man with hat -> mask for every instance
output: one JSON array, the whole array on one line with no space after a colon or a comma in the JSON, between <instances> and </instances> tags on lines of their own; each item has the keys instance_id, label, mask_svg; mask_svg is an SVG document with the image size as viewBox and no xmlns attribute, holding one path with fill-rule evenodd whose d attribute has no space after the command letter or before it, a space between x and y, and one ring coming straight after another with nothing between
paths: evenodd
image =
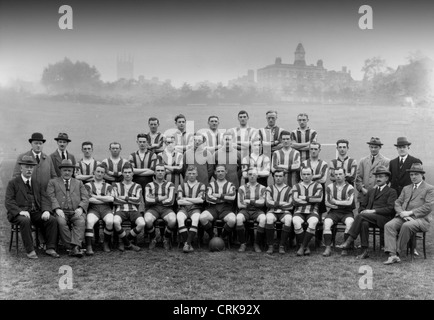
<instances>
[{"instance_id":1,"label":"man with hat","mask_svg":"<svg viewBox=\"0 0 434 320\"><path fill-rule=\"evenodd\" d=\"M57 138L53 139L57 141L58 149L51 154L50 156L52 160L56 174L59 178L61 176L60 169L60 167L59 167L63 160L67 159L71 160L73 165L75 166L76 162L74 155L73 155L66 150L68 145L71 141L69 138L67 133L59 133Z\"/></svg>"},{"instance_id":2,"label":"man with hat","mask_svg":"<svg viewBox=\"0 0 434 320\"><path fill-rule=\"evenodd\" d=\"M375 187L376 179L374 173L378 166L383 166L388 167L390 159L387 158L380 153L382 145L383 145L379 137L372 137L367 144L369 145L370 155L360 159L359 164L357 171L355 183L356 188L358 192L358 201L360 204L364 201L369 189Z\"/></svg>"},{"instance_id":3,"label":"man with hat","mask_svg":"<svg viewBox=\"0 0 434 320\"><path fill-rule=\"evenodd\" d=\"M385 166L378 166L374 172L376 179L376 186L370 189L360 206L358 210L359 214L356 217L348 233L349 235L346 241L340 247L345 250L351 247L351 245L359 234L361 242L362 253L356 257L359 259L365 259L369 257L368 246L369 248L369 228L373 226L377 227L383 230L386 223L392 219L395 213L394 207L397 196L396 191L388 186L390 175L390 173Z\"/></svg>"},{"instance_id":4,"label":"man with hat","mask_svg":"<svg viewBox=\"0 0 434 320\"><path fill-rule=\"evenodd\" d=\"M53 257L59 257L55 250L57 239L57 231L58 231L56 219L50 213L50 202L44 190L40 189L35 181L32 177L35 167L38 165L32 156L24 155L18 162L21 171L21 175L14 178L8 183L5 200L5 205L9 222L16 224L20 227L21 235L28 258L33 259L39 258L34 250L32 237L31 224L41 228L45 235L46 239L46 253Z\"/></svg>"},{"instance_id":5,"label":"man with hat","mask_svg":"<svg viewBox=\"0 0 434 320\"><path fill-rule=\"evenodd\" d=\"M399 196L404 186L411 184L411 180L408 171L414 163L418 163L422 164L422 161L416 158L409 155L409 151L411 143L407 139L406 137L398 137L395 146L398 152L398 157L390 161L389 168L391 175L390 182L391 180L391 187L397 191L397 195Z\"/></svg>"},{"instance_id":6,"label":"man with hat","mask_svg":"<svg viewBox=\"0 0 434 320\"><path fill-rule=\"evenodd\" d=\"M47 194L51 201L51 208L56 214L61 239L67 248L71 249L70 255L78 257L82 257L81 246L84 237L85 227L85 216L89 203L89 194L81 181L72 177L75 167L71 159L64 159L59 167L61 176L50 180L47 189Z\"/></svg>"},{"instance_id":7,"label":"man with hat","mask_svg":"<svg viewBox=\"0 0 434 320\"><path fill-rule=\"evenodd\" d=\"M385 252L389 252L389 258L383 264L391 264L401 262L398 256L401 252L405 251L412 234L416 232L427 232L430 227L430 222L432 219L431 213L434 208L434 186L430 185L423 180L424 171L421 163L414 163L407 171L410 176L411 184L404 187L399 197L395 202L395 208L396 214L394 218L385 225Z\"/></svg>"}]
</instances>

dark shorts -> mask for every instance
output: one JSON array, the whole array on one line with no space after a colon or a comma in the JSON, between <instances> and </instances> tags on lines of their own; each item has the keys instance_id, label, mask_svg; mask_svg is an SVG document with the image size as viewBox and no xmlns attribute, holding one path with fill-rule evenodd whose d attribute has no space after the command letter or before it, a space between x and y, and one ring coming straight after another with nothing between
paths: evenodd
<instances>
[{"instance_id":1,"label":"dark shorts","mask_svg":"<svg viewBox=\"0 0 434 320\"><path fill-rule=\"evenodd\" d=\"M154 205L145 211L150 213L158 219L158 218L162 218L162 219L167 215L172 212L174 212L172 208L171 207L167 207L160 205Z\"/></svg>"},{"instance_id":2,"label":"dark shorts","mask_svg":"<svg viewBox=\"0 0 434 320\"><path fill-rule=\"evenodd\" d=\"M304 213L294 213L293 217L297 217L297 216L302 218L303 220L303 221L307 222L308 219L312 217L316 217L318 220L319 222L320 218L319 215L316 213L302 214Z\"/></svg>"},{"instance_id":3,"label":"dark shorts","mask_svg":"<svg viewBox=\"0 0 434 320\"><path fill-rule=\"evenodd\" d=\"M333 224L337 224L339 222L345 223L345 220L348 218L353 218L354 220L354 216L353 213L344 212L334 211L330 210L325 219L331 219L333 220Z\"/></svg>"},{"instance_id":4,"label":"dark shorts","mask_svg":"<svg viewBox=\"0 0 434 320\"><path fill-rule=\"evenodd\" d=\"M138 212L140 211L117 211L115 214L115 216L120 216L123 222L127 220L129 220L130 222L134 222L139 218L143 216Z\"/></svg>"},{"instance_id":5,"label":"dark shorts","mask_svg":"<svg viewBox=\"0 0 434 320\"><path fill-rule=\"evenodd\" d=\"M256 208L258 209L241 209L238 214L243 214L246 220L252 220L256 221L256 220L261 214L265 214L263 210Z\"/></svg>"},{"instance_id":6,"label":"dark shorts","mask_svg":"<svg viewBox=\"0 0 434 320\"><path fill-rule=\"evenodd\" d=\"M113 213L112 209L109 205L105 204L91 204L90 207L89 205L88 214L92 213L100 219L104 219L107 214L111 214Z\"/></svg>"},{"instance_id":7,"label":"dark shorts","mask_svg":"<svg viewBox=\"0 0 434 320\"><path fill-rule=\"evenodd\" d=\"M178 213L180 212L184 213L187 217L187 218L191 218L191 216L195 213L201 214L199 213L203 212L199 209L197 208L192 208L186 207L184 206L183 208L182 206L178 212Z\"/></svg>"},{"instance_id":8,"label":"dark shorts","mask_svg":"<svg viewBox=\"0 0 434 320\"><path fill-rule=\"evenodd\" d=\"M209 212L210 212L213 217L214 220L221 220L225 218L229 213L233 213L233 205L230 203L218 203L220 204L211 205L205 210Z\"/></svg>"},{"instance_id":9,"label":"dark shorts","mask_svg":"<svg viewBox=\"0 0 434 320\"><path fill-rule=\"evenodd\" d=\"M278 212L270 210L270 211L267 212L267 214L272 214L276 217L277 221L281 221L284 217L288 215L291 216L291 220L292 219L292 215L290 211L278 211Z\"/></svg>"}]
</instances>

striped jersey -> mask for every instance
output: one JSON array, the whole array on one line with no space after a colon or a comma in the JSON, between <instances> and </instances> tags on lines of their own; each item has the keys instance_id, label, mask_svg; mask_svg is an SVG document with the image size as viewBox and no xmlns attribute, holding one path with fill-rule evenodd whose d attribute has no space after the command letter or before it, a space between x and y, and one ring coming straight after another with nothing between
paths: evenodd
<instances>
[{"instance_id":1,"label":"striped jersey","mask_svg":"<svg viewBox=\"0 0 434 320\"><path fill-rule=\"evenodd\" d=\"M235 189L234 185L230 182L226 180L220 182L217 180L212 182L208 185L208 186L206 194L206 201L210 204L215 204L227 202L232 203L235 199ZM219 199L214 197L213 194L221 194L226 195L233 194L233 200L223 199Z\"/></svg>"},{"instance_id":2,"label":"striped jersey","mask_svg":"<svg viewBox=\"0 0 434 320\"><path fill-rule=\"evenodd\" d=\"M138 151L131 153L128 160L132 164L134 168L141 169L148 169L155 170L155 166L157 163L158 158L156 154L155 153L151 151L147 151L143 154L142 154Z\"/></svg>"},{"instance_id":3,"label":"striped jersey","mask_svg":"<svg viewBox=\"0 0 434 320\"><path fill-rule=\"evenodd\" d=\"M131 184L127 185L123 182L113 183L113 194L114 198L115 212L122 211L138 211L139 206L141 201L142 189L140 185L136 183L132 182ZM136 197L140 199L136 200L129 199L127 204L122 203L121 201L117 199L118 196Z\"/></svg>"},{"instance_id":4,"label":"striped jersey","mask_svg":"<svg viewBox=\"0 0 434 320\"><path fill-rule=\"evenodd\" d=\"M324 161L318 158L318 162L314 164L310 159L307 160L303 161L301 165L301 169L310 167L313 171L313 175L319 175L320 173L321 177L318 179L316 178L312 181L317 182L323 184L325 183L327 178L328 164Z\"/></svg>"},{"instance_id":5,"label":"striped jersey","mask_svg":"<svg viewBox=\"0 0 434 320\"><path fill-rule=\"evenodd\" d=\"M275 185L268 186L266 190L266 201L267 207L274 211L288 211L293 209L292 201L292 187L284 184L280 189ZM282 206L281 203L284 202L289 203ZM275 204L271 204L272 200ZM276 202L280 203L281 204L276 204Z\"/></svg>"},{"instance_id":6,"label":"striped jersey","mask_svg":"<svg viewBox=\"0 0 434 320\"><path fill-rule=\"evenodd\" d=\"M317 132L313 129L308 128L304 131L299 128L296 128L298 129L292 131L291 134L291 139L296 142L299 143L305 143L317 141ZM300 150L301 161L303 161L310 158L310 154L309 150Z\"/></svg>"},{"instance_id":7,"label":"striped jersey","mask_svg":"<svg viewBox=\"0 0 434 320\"><path fill-rule=\"evenodd\" d=\"M218 129L217 132L213 132L212 130L208 129L204 130L199 130L198 132L203 134L206 138L206 146L212 151L216 151L218 147L218 145L223 145L224 143L223 138L223 134L226 130L220 130L222 131L221 133Z\"/></svg>"},{"instance_id":8,"label":"striped jersey","mask_svg":"<svg viewBox=\"0 0 434 320\"><path fill-rule=\"evenodd\" d=\"M266 171L270 172L270 158L267 156L263 154L260 155L255 159L253 152L251 155L242 159L242 171L247 173L249 169L249 168L253 167L257 169L259 171ZM267 176L268 177L269 173Z\"/></svg>"},{"instance_id":9,"label":"striped jersey","mask_svg":"<svg viewBox=\"0 0 434 320\"><path fill-rule=\"evenodd\" d=\"M104 181L100 184L98 184L94 181L85 184L85 186L88 192L90 197L95 196L112 196L112 193L113 187L109 184Z\"/></svg>"},{"instance_id":10,"label":"striped jersey","mask_svg":"<svg viewBox=\"0 0 434 320\"><path fill-rule=\"evenodd\" d=\"M158 154L159 153L163 150L164 138L163 134L159 132L153 134L150 132L146 134L146 138L148 142L150 147L152 147L152 145L159 145L155 148L151 148L153 152Z\"/></svg>"},{"instance_id":11,"label":"striped jersey","mask_svg":"<svg viewBox=\"0 0 434 320\"><path fill-rule=\"evenodd\" d=\"M276 126L275 126L271 128L267 126L268 127L262 128L260 128L258 133L260 139L263 143L262 142L263 154L264 154L271 158L273 152L277 150L275 145L274 147L274 142L277 141L281 142L281 134L285 130ZM264 145L264 142L266 142L266 145Z\"/></svg>"},{"instance_id":12,"label":"striped jersey","mask_svg":"<svg viewBox=\"0 0 434 320\"><path fill-rule=\"evenodd\" d=\"M145 201L147 206L151 206L160 204L161 205L170 207L174 204L175 196L175 187L173 183L169 181L164 180L161 184L155 181L148 183L145 188ZM165 200L161 201L157 201L157 197L164 197L167 196L169 197Z\"/></svg>"},{"instance_id":13,"label":"striped jersey","mask_svg":"<svg viewBox=\"0 0 434 320\"><path fill-rule=\"evenodd\" d=\"M125 164L129 162L125 159L121 158L115 163L111 158L107 158L102 161L102 163L105 163L108 169L106 170L109 171L114 172L115 175L113 176L116 180L114 181L119 182L121 179L122 181L122 169L124 165ZM108 175L107 171L106 174Z\"/></svg>"},{"instance_id":14,"label":"striped jersey","mask_svg":"<svg viewBox=\"0 0 434 320\"><path fill-rule=\"evenodd\" d=\"M346 182L342 186L338 186L336 182L333 182L328 185L326 189L326 195L325 202L328 207L329 205L329 200L332 199L340 201L350 201L350 205L338 205L339 209L343 209L349 213L352 213L355 204L354 197L354 187Z\"/></svg>"},{"instance_id":15,"label":"striped jersey","mask_svg":"<svg viewBox=\"0 0 434 320\"><path fill-rule=\"evenodd\" d=\"M310 198L314 197L322 200L323 196L323 189L322 185L316 182L312 182L306 187L302 181L293 186L292 190L293 192L293 199L298 199L298 196L306 196ZM295 209L294 213L309 214L318 214L319 202L310 202L308 198L307 204L299 204L294 201L294 205Z\"/></svg>"},{"instance_id":16,"label":"striped jersey","mask_svg":"<svg viewBox=\"0 0 434 320\"><path fill-rule=\"evenodd\" d=\"M265 206L265 195L266 187L258 183L257 182L255 186L251 186L250 183L241 186L238 191L238 199L239 203L243 203L244 200L250 200L263 201ZM247 210L254 209L258 207L251 204L247 204Z\"/></svg>"},{"instance_id":17,"label":"striped jersey","mask_svg":"<svg viewBox=\"0 0 434 320\"><path fill-rule=\"evenodd\" d=\"M202 198L202 200L205 200L205 195L206 189L204 184L197 181L192 185L191 185L187 182L185 182L179 185L178 188L177 194L178 194L177 200L184 198ZM189 210L198 209L202 209L203 205L201 204L194 204L186 206L182 206Z\"/></svg>"},{"instance_id":18,"label":"striped jersey","mask_svg":"<svg viewBox=\"0 0 434 320\"><path fill-rule=\"evenodd\" d=\"M187 148L188 144L193 145L193 133L187 133L187 131L182 132L178 130L176 130L174 134L175 140L175 146L178 147L182 147L182 152L185 152Z\"/></svg>"},{"instance_id":19,"label":"striped jersey","mask_svg":"<svg viewBox=\"0 0 434 320\"><path fill-rule=\"evenodd\" d=\"M330 163L330 179L331 181L335 181L334 170L338 168L344 168L346 173L345 174L347 178L347 182L350 182L353 186L356 177L357 169L357 162L355 159L349 158L350 157L346 156L342 162L342 160L338 158L336 159L332 159Z\"/></svg>"},{"instance_id":20,"label":"striped jersey","mask_svg":"<svg viewBox=\"0 0 434 320\"><path fill-rule=\"evenodd\" d=\"M93 175L95 169L99 162L92 158L90 162L88 163L85 162L83 158L79 161L77 163L78 169L77 167L76 175Z\"/></svg>"},{"instance_id":21,"label":"striped jersey","mask_svg":"<svg viewBox=\"0 0 434 320\"><path fill-rule=\"evenodd\" d=\"M257 135L257 129L253 128L254 127L249 127L242 129L239 127L237 127L232 129L233 132L236 138L236 142L238 143L243 142L247 142L251 143L251 142ZM237 150L241 152L241 156L244 157L249 155L250 151L250 145L249 143L249 147L241 146L237 145Z\"/></svg>"},{"instance_id":22,"label":"striped jersey","mask_svg":"<svg viewBox=\"0 0 434 320\"><path fill-rule=\"evenodd\" d=\"M174 150L172 153L168 153L165 149L160 155L162 163L165 165L176 166L180 168L168 173L166 173L165 180L171 182L175 185L176 189L177 187L182 181L181 173L183 168L183 154Z\"/></svg>"},{"instance_id":23,"label":"striped jersey","mask_svg":"<svg viewBox=\"0 0 434 320\"><path fill-rule=\"evenodd\" d=\"M291 172L291 165L300 165L300 152L290 147L288 151L283 148L278 150L273 153L272 162L272 169L271 167L272 172L275 172L279 165L283 165L287 167L289 171L288 173L284 173L287 181L287 185L291 187L297 183L299 175L299 168Z\"/></svg>"}]
</instances>

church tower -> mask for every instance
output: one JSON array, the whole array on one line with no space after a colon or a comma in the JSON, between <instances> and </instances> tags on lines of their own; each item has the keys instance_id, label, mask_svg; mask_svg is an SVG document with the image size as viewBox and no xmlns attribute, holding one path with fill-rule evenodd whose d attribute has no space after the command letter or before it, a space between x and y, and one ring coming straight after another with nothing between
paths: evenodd
<instances>
[{"instance_id":1,"label":"church tower","mask_svg":"<svg viewBox=\"0 0 434 320\"><path fill-rule=\"evenodd\" d=\"M305 51L302 44L300 43L299 43L296 49L295 54L294 65L299 66L306 66L305 57Z\"/></svg>"}]
</instances>

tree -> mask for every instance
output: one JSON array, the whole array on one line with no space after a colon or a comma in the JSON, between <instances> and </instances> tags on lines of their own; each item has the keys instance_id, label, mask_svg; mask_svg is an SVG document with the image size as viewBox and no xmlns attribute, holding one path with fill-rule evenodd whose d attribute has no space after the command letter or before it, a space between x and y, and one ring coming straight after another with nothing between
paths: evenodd
<instances>
[{"instance_id":1,"label":"tree","mask_svg":"<svg viewBox=\"0 0 434 320\"><path fill-rule=\"evenodd\" d=\"M374 79L377 75L381 74L385 74L389 73L393 71L394 70L388 67L387 68L386 61L379 56L371 58L365 60L363 68L360 70L364 72L364 81L370 81Z\"/></svg>"}]
</instances>

